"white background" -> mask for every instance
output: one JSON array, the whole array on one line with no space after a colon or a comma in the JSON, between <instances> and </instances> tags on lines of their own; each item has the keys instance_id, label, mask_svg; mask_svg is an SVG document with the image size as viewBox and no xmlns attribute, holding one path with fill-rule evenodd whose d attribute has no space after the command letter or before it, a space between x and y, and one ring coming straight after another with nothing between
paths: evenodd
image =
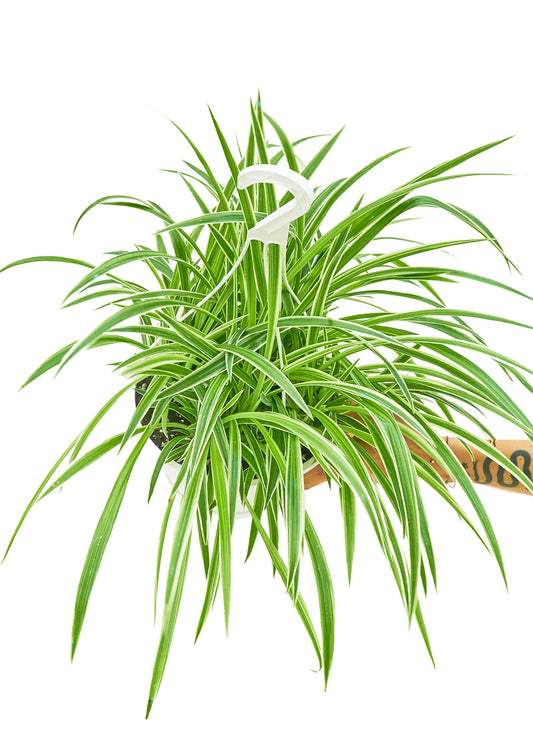
<instances>
[{"instance_id":1,"label":"white background","mask_svg":"<svg viewBox=\"0 0 533 746\"><path fill-rule=\"evenodd\" d=\"M533 284L530 223L533 177L531 97L531 35L526 2L364 3L227 2L67 3L14 3L3 13L0 46L2 73L1 264L32 254L66 254L96 262L103 252L145 241L160 226L127 210L96 210L72 237L73 222L87 204L103 194L122 193L160 201L178 220L197 213L177 177L159 172L192 157L184 140L159 112L176 120L225 174L206 104L211 105L229 139L234 130L245 139L249 100L260 88L265 109L295 138L346 128L326 167L316 174L315 185L350 174L384 152L406 145L414 146L379 168L366 182L367 198L379 195L441 161L489 141L517 136L461 170L504 171L515 176L465 179L436 187L430 193L465 207L488 223L524 276L510 276L497 252L484 245L460 247L449 260L531 291ZM347 586L337 494L321 487L309 495L310 509L329 558L336 590L337 634L334 664L326 694L309 641L261 546L243 567L247 523L236 525L230 637L225 639L220 597L196 646L192 639L204 595L198 551L194 552L168 668L150 720L143 717L158 634L152 619L152 583L159 526L168 488L161 481L150 505L146 505L147 484L156 453L148 449L137 467L97 579L74 664L69 661L70 627L77 583L91 536L117 470L114 454L35 507L0 571L0 724L2 742L14 746L44 741L56 744L252 743L427 744L531 744L533 591L532 498L479 488L501 544L509 580L507 594L495 561L448 507L428 491L424 492L436 552L439 588L422 603L438 667L434 671L416 627L409 631L397 589L361 509L352 587ZM3 552L21 512L52 462L122 381L111 373L106 349L83 354L55 380L49 375L18 393L22 381L47 355L94 327L99 314L81 308L58 312L61 299L81 275L74 266L34 265L0 275L2 358L0 546ZM532 304L469 282L445 292L449 306L464 305L531 321ZM478 324L492 346L533 367L532 331L494 324ZM427 213L420 233L428 239L471 236L463 226ZM125 400L102 429L102 438L119 431L131 408ZM533 399L515 384L508 388L530 414ZM521 434L489 418L498 438Z\"/></svg>"}]
</instances>

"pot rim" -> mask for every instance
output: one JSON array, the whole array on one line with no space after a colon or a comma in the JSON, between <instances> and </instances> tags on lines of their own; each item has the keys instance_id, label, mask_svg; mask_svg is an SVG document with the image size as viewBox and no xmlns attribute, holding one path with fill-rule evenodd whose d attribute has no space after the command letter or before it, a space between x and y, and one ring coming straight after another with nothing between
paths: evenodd
<instances>
[{"instance_id":1,"label":"pot rim","mask_svg":"<svg viewBox=\"0 0 533 746\"><path fill-rule=\"evenodd\" d=\"M317 460L313 456L303 463L303 471L304 475L310 471L314 468L319 465ZM164 470L170 469L174 470L175 469L180 470L182 463L174 460L172 461L166 462L162 465ZM258 478L254 478L251 483L251 485L256 485L258 482ZM155 447L159 449L155 443L154 445Z\"/></svg>"}]
</instances>

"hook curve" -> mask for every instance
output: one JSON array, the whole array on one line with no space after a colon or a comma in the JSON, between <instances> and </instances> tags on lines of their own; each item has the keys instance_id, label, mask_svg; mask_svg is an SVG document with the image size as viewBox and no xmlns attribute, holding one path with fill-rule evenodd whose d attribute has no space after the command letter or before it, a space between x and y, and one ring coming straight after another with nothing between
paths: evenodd
<instances>
[{"instance_id":1,"label":"hook curve","mask_svg":"<svg viewBox=\"0 0 533 746\"><path fill-rule=\"evenodd\" d=\"M290 223L305 213L310 207L313 196L313 190L308 180L297 172L280 165L260 164L247 167L239 173L237 181L237 188L242 189L257 183L269 183L285 187L295 198L274 212L268 215L249 230L247 235L251 239L258 240L266 244L274 243L286 248Z\"/></svg>"}]
</instances>

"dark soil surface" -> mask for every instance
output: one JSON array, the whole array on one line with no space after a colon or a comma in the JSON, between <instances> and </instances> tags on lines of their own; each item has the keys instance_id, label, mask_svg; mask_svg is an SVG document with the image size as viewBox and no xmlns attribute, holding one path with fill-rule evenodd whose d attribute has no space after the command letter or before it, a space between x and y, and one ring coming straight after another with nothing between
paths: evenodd
<instances>
[{"instance_id":1,"label":"dark soil surface","mask_svg":"<svg viewBox=\"0 0 533 746\"><path fill-rule=\"evenodd\" d=\"M151 435L151 439L159 449L162 449L165 445L173 437L167 437L161 428L157 428ZM135 404L138 405L142 398L142 394L139 389L145 391L151 381L151 377L147 377L138 384L135 390ZM168 422L189 425L190 423L173 410L169 410L168 417ZM153 411L153 407L147 411L140 424L145 425L149 424Z\"/></svg>"}]
</instances>

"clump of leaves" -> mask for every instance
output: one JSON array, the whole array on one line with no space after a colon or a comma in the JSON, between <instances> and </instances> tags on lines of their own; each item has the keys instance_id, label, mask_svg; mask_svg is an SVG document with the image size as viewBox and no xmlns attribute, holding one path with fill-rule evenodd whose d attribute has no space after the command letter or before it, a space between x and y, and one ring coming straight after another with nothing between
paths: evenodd
<instances>
[{"instance_id":1,"label":"clump of leaves","mask_svg":"<svg viewBox=\"0 0 533 746\"><path fill-rule=\"evenodd\" d=\"M502 282L459 269L410 263L410 259L478 240L484 241L513 266L489 228L467 210L419 193L434 183L474 175L449 171L504 141L492 142L439 165L367 204L361 196L343 219L326 227L331 209L366 174L398 151L385 154L349 176L315 188L310 210L292 224L285 257L277 246L245 241L248 229L292 198L288 193L278 201L273 185L261 184L239 191L236 186L239 170L256 163L282 163L311 180L339 137L338 131L304 166L295 153L306 138L292 142L277 122L263 111L260 100L250 106L251 120L245 153L232 150L212 112L214 128L230 173L220 182L201 151L181 129L197 160L178 173L198 204L199 216L177 220L155 202L122 195L105 196L89 206L77 222L98 205L114 205L144 211L161 221L152 246L116 251L99 266L59 255L23 258L3 268L39 261L70 262L87 270L68 294L63 306L92 302L111 307L111 315L90 332L52 355L27 379L26 384L53 369L59 370L82 351L103 345L134 348L113 367L128 381L100 410L54 464L24 511L7 551L31 507L108 452L132 444L95 529L78 588L72 632L72 656L76 649L93 586L136 460L154 433L164 433L164 443L153 469L149 499L165 462L178 461L182 465L162 519L155 585L156 600L164 542L172 542L164 591L160 638L149 696L147 716L161 683L180 606L195 523L205 569L206 589L197 629L199 635L221 585L226 629L229 621L233 530L236 508L243 501L251 515L248 555L260 538L309 635L327 683L334 650L334 592L325 554L305 506L302 453L311 455L339 490L349 578L352 570L357 506L363 506L390 566L409 620L415 619L433 661L419 601L420 588L427 592L428 573L436 587L436 567L420 483L424 482L466 522L495 557L505 581L503 560L491 522L463 467L441 436L448 431L492 458L533 491L533 484L523 472L481 437L494 437L478 416L489 411L520 427L529 439L533 434L533 423L487 371L489 359L531 391L530 369L490 348L466 320L473 318L530 326L487 313L447 307L434 285L462 280L485 283L508 292L524 294ZM470 238L424 244L404 238L396 250L379 250L384 231L418 208L432 208L451 215L470 229ZM89 436L121 396L134 389L143 395L122 432L87 450ZM317 632L298 586L304 546L312 563L319 603L321 634ZM478 527L451 495L436 471L406 446L406 434L461 487L479 521ZM126 278L129 266L141 262L153 284L141 285ZM381 305L399 296L412 302L412 310L395 312ZM335 310L350 300L357 313L341 316Z\"/></svg>"}]
</instances>

